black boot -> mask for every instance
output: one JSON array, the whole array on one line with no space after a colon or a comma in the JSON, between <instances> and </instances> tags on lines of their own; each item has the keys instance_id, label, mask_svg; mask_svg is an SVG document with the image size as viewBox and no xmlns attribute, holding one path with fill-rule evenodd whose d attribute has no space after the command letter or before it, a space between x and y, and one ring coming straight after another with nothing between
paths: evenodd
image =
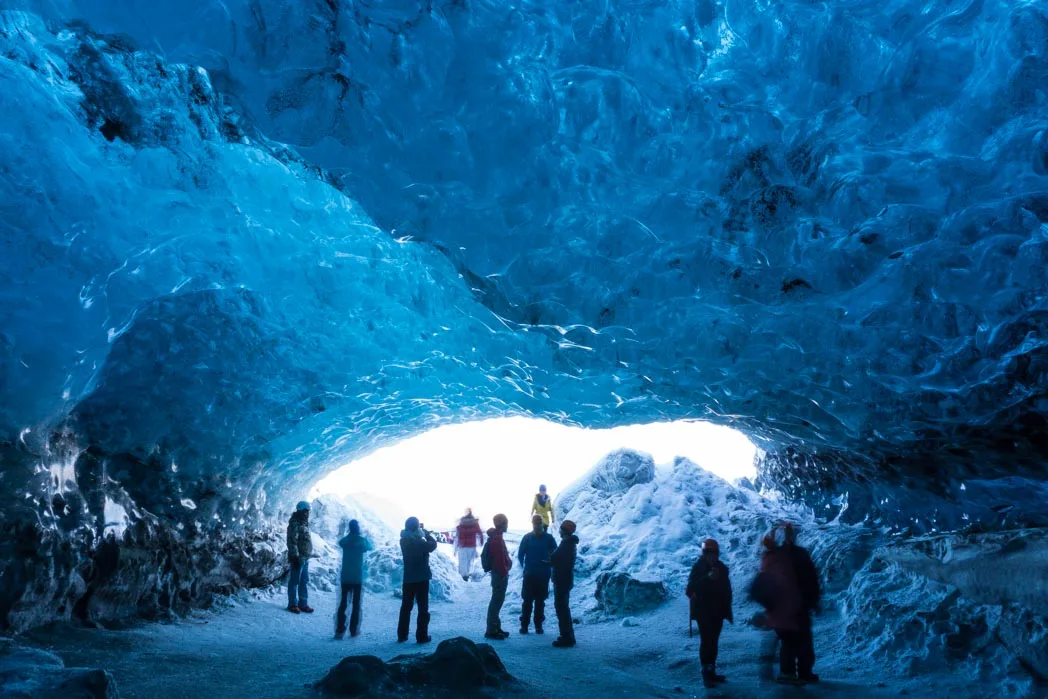
<instances>
[{"instance_id":1,"label":"black boot","mask_svg":"<svg viewBox=\"0 0 1048 699\"><path fill-rule=\"evenodd\" d=\"M711 665L704 665L702 669L702 674L703 684L705 688L715 688L717 684L715 677L715 668Z\"/></svg>"}]
</instances>

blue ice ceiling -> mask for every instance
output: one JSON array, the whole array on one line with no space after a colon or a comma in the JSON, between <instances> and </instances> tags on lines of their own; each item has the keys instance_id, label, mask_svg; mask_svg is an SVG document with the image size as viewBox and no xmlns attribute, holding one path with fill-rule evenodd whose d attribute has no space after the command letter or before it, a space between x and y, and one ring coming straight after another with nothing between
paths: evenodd
<instances>
[{"instance_id":1,"label":"blue ice ceiling","mask_svg":"<svg viewBox=\"0 0 1048 699\"><path fill-rule=\"evenodd\" d=\"M0 227L0 436L13 452L42 453L58 430L109 455L128 455L127 479L151 483L139 497L156 510L238 483L237 497L260 499L279 485L306 483L359 451L437 423L510 411L599 426L665 418L704 417L743 428L771 453L766 471L780 480L897 479L938 488L973 473L1044 476L1048 227L1048 14L1039 2L575 2L260 0L181 2L88 0L21 4L41 16L7 12L0 21Z\"/></svg>"}]
</instances>

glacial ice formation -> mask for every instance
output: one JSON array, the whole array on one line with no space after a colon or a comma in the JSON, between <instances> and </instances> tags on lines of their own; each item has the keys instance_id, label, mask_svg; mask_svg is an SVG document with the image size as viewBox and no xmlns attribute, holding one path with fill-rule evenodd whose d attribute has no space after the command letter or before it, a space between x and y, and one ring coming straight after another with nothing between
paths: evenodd
<instances>
[{"instance_id":1,"label":"glacial ice formation","mask_svg":"<svg viewBox=\"0 0 1048 699\"><path fill-rule=\"evenodd\" d=\"M212 592L279 573L273 518L327 471L368 450L443 422L520 413L591 426L699 417L741 428L763 448L759 482L806 501L822 516L905 525L915 530L1048 522L1045 493L1048 224L1048 11L1038 3L977 0L842 2L463 0L11 0L0 5L0 409L1 620L71 616L108 569L123 570L149 610L205 600ZM106 512L119 513L122 541L156 568L93 559L110 528ZM227 543L246 529L254 557ZM209 586L191 586L192 575L213 571Z\"/></svg>"},{"instance_id":2,"label":"glacial ice formation","mask_svg":"<svg viewBox=\"0 0 1048 699\"><path fill-rule=\"evenodd\" d=\"M962 476L1043 476L1045 227L1048 160L1048 14L1036 4L980 1L923 3L579 2L420 2L55 0L17 4L56 22L4 12L2 191L5 237L0 428L12 452L44 453L58 424L109 455L131 455L137 500L157 513L214 495L248 509L276 487L309 482L341 459L437 422L510 411L599 426L652 418L708 417L746 429L770 453L766 471L785 484L890 481L944 490Z\"/></svg>"}]
</instances>

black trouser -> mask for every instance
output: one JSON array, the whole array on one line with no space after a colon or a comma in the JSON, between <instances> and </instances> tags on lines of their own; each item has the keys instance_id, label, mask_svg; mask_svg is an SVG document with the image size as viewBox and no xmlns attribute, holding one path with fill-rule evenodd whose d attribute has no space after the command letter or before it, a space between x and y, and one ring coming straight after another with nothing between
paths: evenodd
<instances>
[{"instance_id":1,"label":"black trouser","mask_svg":"<svg viewBox=\"0 0 1048 699\"><path fill-rule=\"evenodd\" d=\"M522 628L527 628L531 620L533 606L534 608L534 620L536 628L541 627L545 619L545 602L549 595L549 576L530 574L525 573L523 578L522 595L523 601L521 621Z\"/></svg>"},{"instance_id":2,"label":"black trouser","mask_svg":"<svg viewBox=\"0 0 1048 699\"><path fill-rule=\"evenodd\" d=\"M715 619L699 619L698 623L700 638L700 647L699 652L700 658L700 662L704 670L709 666L711 670L716 664L718 655L719 640L723 627L724 620L719 618Z\"/></svg>"},{"instance_id":3,"label":"black trouser","mask_svg":"<svg viewBox=\"0 0 1048 699\"><path fill-rule=\"evenodd\" d=\"M362 584L356 584L342 583L341 588L341 597L340 604L337 611L336 624L336 633L344 633L346 629L346 615L349 595L352 595L352 610L350 618L349 629L351 633L355 635L359 629L361 610Z\"/></svg>"},{"instance_id":4,"label":"black trouser","mask_svg":"<svg viewBox=\"0 0 1048 699\"><path fill-rule=\"evenodd\" d=\"M780 672L784 674L796 674L803 677L812 674L815 660L811 622L810 615L806 611L798 621L798 628L794 630L777 630L777 634L781 642L780 653Z\"/></svg>"},{"instance_id":5,"label":"black trouser","mask_svg":"<svg viewBox=\"0 0 1048 699\"><path fill-rule=\"evenodd\" d=\"M558 622L560 638L566 641L575 642L573 626L573 622L570 610L570 597L571 587L563 586L558 586L554 583L554 604Z\"/></svg>"},{"instance_id":6,"label":"black trouser","mask_svg":"<svg viewBox=\"0 0 1048 699\"><path fill-rule=\"evenodd\" d=\"M416 640L425 640L428 636L428 627L430 619L430 615L428 610L430 585L429 581L414 583L404 583L402 587L403 594L398 627L398 639L406 640L409 634L411 613L414 605L417 601L418 609L416 636Z\"/></svg>"}]
</instances>

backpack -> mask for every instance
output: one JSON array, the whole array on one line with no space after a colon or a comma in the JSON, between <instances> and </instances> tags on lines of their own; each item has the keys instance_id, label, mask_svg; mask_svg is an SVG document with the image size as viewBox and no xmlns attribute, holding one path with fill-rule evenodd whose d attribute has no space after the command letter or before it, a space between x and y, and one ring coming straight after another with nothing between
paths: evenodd
<instances>
[{"instance_id":1,"label":"backpack","mask_svg":"<svg viewBox=\"0 0 1048 699\"><path fill-rule=\"evenodd\" d=\"M490 548L490 539L484 542L484 544L481 552L480 559L482 570L486 573L492 572L493 566L493 557Z\"/></svg>"}]
</instances>

